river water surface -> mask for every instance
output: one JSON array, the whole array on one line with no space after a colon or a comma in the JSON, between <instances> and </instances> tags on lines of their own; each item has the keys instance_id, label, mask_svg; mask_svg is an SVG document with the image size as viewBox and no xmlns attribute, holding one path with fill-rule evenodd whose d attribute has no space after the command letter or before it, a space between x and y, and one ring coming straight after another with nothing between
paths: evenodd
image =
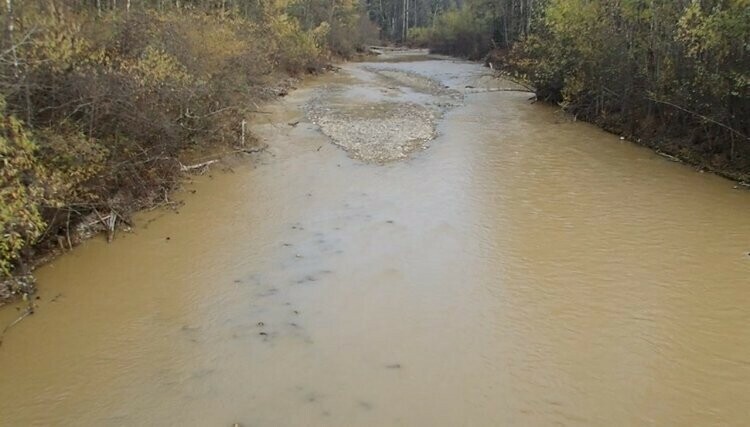
<instances>
[{"instance_id":1,"label":"river water surface","mask_svg":"<svg viewBox=\"0 0 750 427\"><path fill-rule=\"evenodd\" d=\"M120 234L111 245L95 238L39 270L40 296L36 313L9 330L0 349L0 425L161 426L253 426L748 425L750 417L750 194L715 176L698 173L588 125L572 122L553 108L530 103L528 92L495 90L508 85L488 78L480 65L448 60L347 65L337 74L314 79L260 116L254 130L270 147L260 158L197 178L176 196L186 202L179 210L140 214L133 234ZM404 116L437 138L392 147L386 163L366 160L367 149L347 147L347 134L337 126L353 111L390 100L402 106L387 118L398 127ZM0 327L19 316L14 306L0 310ZM408 80L417 75L441 84L430 89ZM377 76L377 66L393 75Z\"/></svg>"}]
</instances>

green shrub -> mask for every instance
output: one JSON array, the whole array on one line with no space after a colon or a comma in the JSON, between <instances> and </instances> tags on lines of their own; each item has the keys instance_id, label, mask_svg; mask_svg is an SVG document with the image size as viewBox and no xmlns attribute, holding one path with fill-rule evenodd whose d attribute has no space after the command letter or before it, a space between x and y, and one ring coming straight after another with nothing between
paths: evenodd
<instances>
[{"instance_id":1,"label":"green shrub","mask_svg":"<svg viewBox=\"0 0 750 427\"><path fill-rule=\"evenodd\" d=\"M45 225L40 213L39 206L44 199L44 186L40 179L45 174L36 157L36 147L22 123L12 116L7 116L3 110L0 120L0 234L0 279L11 275L15 262L23 250L35 242L37 238L43 231Z\"/></svg>"},{"instance_id":2,"label":"green shrub","mask_svg":"<svg viewBox=\"0 0 750 427\"><path fill-rule=\"evenodd\" d=\"M458 10L451 10L438 16L431 27L416 28L410 29L408 41L412 45L422 47L428 47L431 52L466 57L472 59L478 59L484 56L492 46L490 27L486 19L475 16L469 7Z\"/></svg>"},{"instance_id":3,"label":"green shrub","mask_svg":"<svg viewBox=\"0 0 750 427\"><path fill-rule=\"evenodd\" d=\"M321 44L327 32L327 25L322 25L311 31L303 31L297 20L286 15L282 15L272 20L270 26L272 39L275 43L275 54L276 62L283 69L290 73L295 74L305 71L315 71L321 64Z\"/></svg>"},{"instance_id":4,"label":"green shrub","mask_svg":"<svg viewBox=\"0 0 750 427\"><path fill-rule=\"evenodd\" d=\"M415 27L409 29L407 40L407 44L412 47L425 48L430 47L432 32L430 27Z\"/></svg>"},{"instance_id":5,"label":"green shrub","mask_svg":"<svg viewBox=\"0 0 750 427\"><path fill-rule=\"evenodd\" d=\"M363 4L352 0L293 0L287 4L284 9L287 14L298 22L303 30L315 32L319 47L335 55L346 58L363 49L366 45L375 43L379 38L379 28L369 20L366 9Z\"/></svg>"}]
</instances>

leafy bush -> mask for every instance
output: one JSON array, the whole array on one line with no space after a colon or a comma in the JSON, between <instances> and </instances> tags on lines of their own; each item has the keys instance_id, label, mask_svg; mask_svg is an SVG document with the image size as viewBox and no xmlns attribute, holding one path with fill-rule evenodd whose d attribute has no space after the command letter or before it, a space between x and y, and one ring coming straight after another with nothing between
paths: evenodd
<instances>
[{"instance_id":1,"label":"leafy bush","mask_svg":"<svg viewBox=\"0 0 750 427\"><path fill-rule=\"evenodd\" d=\"M303 31L297 21L286 15L281 15L271 21L270 27L274 36L276 59L277 63L286 71L295 74L305 71L315 71L320 65L321 45L327 31L326 26L321 26L311 31Z\"/></svg>"},{"instance_id":2,"label":"leafy bush","mask_svg":"<svg viewBox=\"0 0 750 427\"><path fill-rule=\"evenodd\" d=\"M430 27L414 27L409 30L407 37L407 45L412 46L410 47L426 48L430 47L432 32Z\"/></svg>"},{"instance_id":3,"label":"leafy bush","mask_svg":"<svg viewBox=\"0 0 750 427\"><path fill-rule=\"evenodd\" d=\"M429 47L432 52L437 53L467 57L471 59L478 59L484 56L492 46L490 26L486 19L475 16L469 7L458 10L451 10L438 16L431 27L414 28L409 31L408 42L412 45L422 47Z\"/></svg>"},{"instance_id":4,"label":"leafy bush","mask_svg":"<svg viewBox=\"0 0 750 427\"><path fill-rule=\"evenodd\" d=\"M38 208L44 199L44 186L38 179L45 174L36 157L36 147L21 122L3 112L0 122L0 229L2 239L0 239L0 277L11 274L15 262L23 249L33 242L43 231L45 225Z\"/></svg>"},{"instance_id":5,"label":"leafy bush","mask_svg":"<svg viewBox=\"0 0 750 427\"><path fill-rule=\"evenodd\" d=\"M375 43L379 38L379 28L369 20L365 7L356 1L350 0L292 0L284 9L289 16L295 19L303 30L311 31L315 34L318 47L338 56L345 58L352 56L355 52L360 51L368 44Z\"/></svg>"}]
</instances>

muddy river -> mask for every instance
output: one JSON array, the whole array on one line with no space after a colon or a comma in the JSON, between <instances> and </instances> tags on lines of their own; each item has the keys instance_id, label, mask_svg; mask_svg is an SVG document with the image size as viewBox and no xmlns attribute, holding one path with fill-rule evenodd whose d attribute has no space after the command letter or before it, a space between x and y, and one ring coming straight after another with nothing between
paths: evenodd
<instances>
[{"instance_id":1,"label":"muddy river","mask_svg":"<svg viewBox=\"0 0 750 427\"><path fill-rule=\"evenodd\" d=\"M313 79L262 114L253 129L270 148L255 160L233 161L228 172L215 165L173 197L186 202L178 209L140 214L133 234L119 233L113 244L95 238L37 271L40 289L37 312L9 330L0 349L0 426L157 426L255 426L748 425L750 413L750 194L713 175L701 174L557 112L555 108L530 103L530 95L475 64L450 60L401 58L397 61L347 64L340 72ZM0 310L0 327L19 316L15 305Z\"/></svg>"}]
</instances>

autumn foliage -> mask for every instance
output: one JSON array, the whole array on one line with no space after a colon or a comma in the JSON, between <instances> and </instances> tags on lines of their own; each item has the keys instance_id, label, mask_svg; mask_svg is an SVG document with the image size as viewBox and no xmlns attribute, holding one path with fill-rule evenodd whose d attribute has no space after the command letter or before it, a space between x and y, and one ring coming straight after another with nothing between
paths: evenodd
<instances>
[{"instance_id":1,"label":"autumn foliage","mask_svg":"<svg viewBox=\"0 0 750 427\"><path fill-rule=\"evenodd\" d=\"M6 29L0 52L0 231L0 277L9 275L37 252L75 242L75 226L84 218L116 211L124 217L129 211L158 202L179 181L180 165L178 158L185 150L219 144L236 145L240 138L241 124L262 100L276 95L287 77L321 70L334 50L342 55L357 48L357 37L346 48L330 34L332 29L350 28L360 14L356 4L334 2L336 15L325 14L305 22L289 13L296 3L268 3L229 1L157 2L82 2L76 1L22 2L15 0L2 17ZM333 16L332 23L320 18Z\"/></svg>"}]
</instances>

